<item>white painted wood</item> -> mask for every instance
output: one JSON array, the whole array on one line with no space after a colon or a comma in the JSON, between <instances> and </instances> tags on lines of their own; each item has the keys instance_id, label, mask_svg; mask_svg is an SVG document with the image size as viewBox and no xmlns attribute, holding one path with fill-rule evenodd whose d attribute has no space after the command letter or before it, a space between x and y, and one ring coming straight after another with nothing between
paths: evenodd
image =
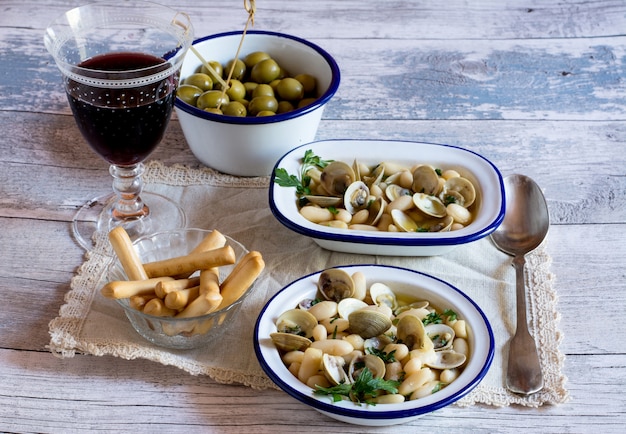
<instances>
[{"instance_id":1,"label":"white painted wood","mask_svg":"<svg viewBox=\"0 0 626 434\"><path fill-rule=\"evenodd\" d=\"M626 330L613 326L626 311L626 89L626 4L618 1L461 1L432 2L392 1L298 1L258 0L256 28L287 32L313 40L335 55L343 72L341 88L326 110L317 138L389 138L455 144L479 152L494 162L504 174L524 172L538 181L546 193L552 221L548 244L556 277L568 387L573 399L565 404L537 409L473 407L445 409L401 428L403 432L519 432L621 432L626 421ZM0 10L0 431L19 432L153 431L190 432L397 432L398 428L371 430L339 424L305 407L283 393L222 385L153 363L86 356L61 361L47 351L49 321L55 317L84 254L70 236L69 224L77 206L111 186L106 164L90 152L74 126L56 70L42 43L43 30L52 17L83 2L63 0L24 1L2 0ZM203 2L183 0L175 4L190 13L198 35L242 28L245 18L241 0ZM186 147L176 118L153 157L169 164L200 165Z\"/></svg>"}]
</instances>

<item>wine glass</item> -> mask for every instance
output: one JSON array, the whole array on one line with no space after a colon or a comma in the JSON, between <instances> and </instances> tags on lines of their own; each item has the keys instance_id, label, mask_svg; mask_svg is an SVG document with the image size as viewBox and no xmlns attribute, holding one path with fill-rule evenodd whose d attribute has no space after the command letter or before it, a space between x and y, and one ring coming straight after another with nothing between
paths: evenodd
<instances>
[{"instance_id":1,"label":"wine glass","mask_svg":"<svg viewBox=\"0 0 626 434\"><path fill-rule=\"evenodd\" d=\"M193 29L187 15L158 4L139 0L114 2L97 2L70 10L49 25L44 36L44 43L62 74L68 101L80 132L94 151L110 164L114 193L92 199L79 210L73 219L72 228L74 235L81 246L88 250L93 248L96 234L106 234L116 226L122 225L133 239L151 232L184 227L186 223L185 213L176 203L161 195L143 192L143 183L144 161L161 141L169 121L174 104L183 58L193 39Z\"/></svg>"}]
</instances>

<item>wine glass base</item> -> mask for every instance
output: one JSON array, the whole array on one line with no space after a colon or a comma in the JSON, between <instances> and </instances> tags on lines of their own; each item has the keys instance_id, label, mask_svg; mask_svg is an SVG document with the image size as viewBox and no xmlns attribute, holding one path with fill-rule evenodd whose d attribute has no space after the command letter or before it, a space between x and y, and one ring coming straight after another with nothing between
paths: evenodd
<instances>
[{"instance_id":1,"label":"wine glass base","mask_svg":"<svg viewBox=\"0 0 626 434\"><path fill-rule=\"evenodd\" d=\"M90 251L95 247L95 235L100 232L107 234L112 229L120 225L124 227L132 240L156 232L186 227L186 217L184 211L174 202L168 198L155 193L141 192L141 197L151 211L148 216L126 221L111 218L112 204L116 197L114 193L92 199L80 208L73 218L72 227L72 233L76 240L85 250Z\"/></svg>"}]
</instances>

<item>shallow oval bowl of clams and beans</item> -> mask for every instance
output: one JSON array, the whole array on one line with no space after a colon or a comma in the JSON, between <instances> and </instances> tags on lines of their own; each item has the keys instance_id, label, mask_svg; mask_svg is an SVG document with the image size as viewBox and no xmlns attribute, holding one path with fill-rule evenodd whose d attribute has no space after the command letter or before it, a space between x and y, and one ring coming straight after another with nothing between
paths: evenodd
<instances>
[{"instance_id":1,"label":"shallow oval bowl of clams and beans","mask_svg":"<svg viewBox=\"0 0 626 434\"><path fill-rule=\"evenodd\" d=\"M350 423L377 426L403 423L453 403L469 393L482 379L488 370L494 355L494 339L490 324L481 309L464 293L446 282L428 275L404 268L375 265L353 265L326 269L301 278L287 285L266 304L257 321L254 336L255 353L264 371L279 387L293 397L330 417Z\"/></svg>"},{"instance_id":2,"label":"shallow oval bowl of clams and beans","mask_svg":"<svg viewBox=\"0 0 626 434\"><path fill-rule=\"evenodd\" d=\"M331 250L354 253L402 256L427 256L444 254L460 245L475 241L493 232L503 220L505 208L504 191L502 176L494 164L479 154L459 147L438 144L383 140L326 140L303 145L285 154L276 164L272 175L269 197L270 207L275 217L289 229L310 237L322 247Z\"/></svg>"}]
</instances>

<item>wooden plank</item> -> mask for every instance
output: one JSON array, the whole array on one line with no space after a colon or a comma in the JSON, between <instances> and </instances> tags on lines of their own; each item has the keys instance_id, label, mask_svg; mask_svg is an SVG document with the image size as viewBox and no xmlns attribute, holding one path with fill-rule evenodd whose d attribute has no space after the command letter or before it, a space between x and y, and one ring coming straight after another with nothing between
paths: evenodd
<instances>
[{"instance_id":1,"label":"wooden plank","mask_svg":"<svg viewBox=\"0 0 626 434\"><path fill-rule=\"evenodd\" d=\"M0 380L10 394L0 392L0 428L9 431L58 431L69 432L94 430L152 432L156 429L174 432L221 432L225 429L246 430L252 429L256 432L296 432L306 427L306 432L397 432L398 427L376 428L360 427L339 423L316 412L280 391L255 391L245 387L214 384L209 378L189 376L174 368L140 361L129 361L106 357L77 356L71 359L57 359L45 353L16 351L0 349L0 357L7 362L0 371ZM572 387L573 399L568 403L538 410L510 407L496 409L479 406L466 408L448 407L402 426L402 430L417 430L425 427L430 430L444 431L462 428L466 432L496 432L514 431L519 426L521 414L526 430L532 432L589 432L596 430L612 433L619 433L623 413L607 412L607 408L616 408L615 403L624 402L622 385L616 383L614 379L626 376L626 357L622 356L575 355L568 357L567 373L572 379L583 378Z\"/></svg>"},{"instance_id":2,"label":"wooden plank","mask_svg":"<svg viewBox=\"0 0 626 434\"><path fill-rule=\"evenodd\" d=\"M581 2L570 0L554 3L536 0L515 4L493 0L478 3L461 0L450 0L443 4L399 1L378 1L374 7L358 0L320 0L313 2L285 2L281 0L264 0L256 2L257 10L254 29L287 32L306 38L363 39L497 39L585 37L611 36L622 33L626 6L620 1L599 0ZM190 15L198 36L213 33L243 29L247 15L240 0L224 0L220 2L203 2L184 0L171 6ZM3 0L0 10L0 25L44 29L51 19L84 2L78 1L57 1L51 0L19 2L15 0ZM28 21L24 20L23 10L29 10ZM342 25L319 25L328 22Z\"/></svg>"}]
</instances>

